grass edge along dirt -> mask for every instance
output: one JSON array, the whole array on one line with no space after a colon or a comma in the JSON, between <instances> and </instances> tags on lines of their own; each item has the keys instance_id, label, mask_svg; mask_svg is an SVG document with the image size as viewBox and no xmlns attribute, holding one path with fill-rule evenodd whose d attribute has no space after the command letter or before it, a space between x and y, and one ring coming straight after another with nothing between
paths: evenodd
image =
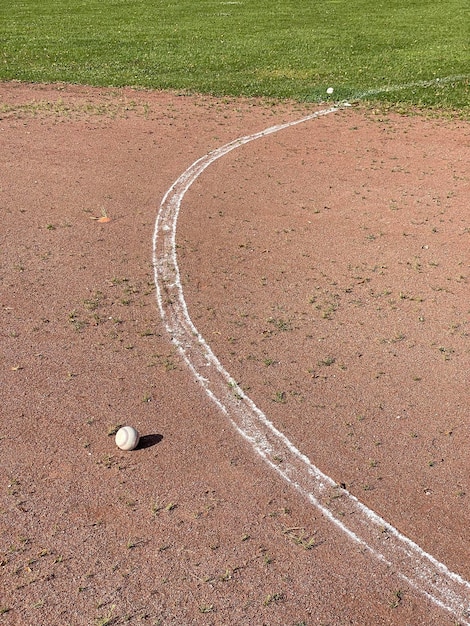
<instances>
[{"instance_id":1,"label":"grass edge along dirt","mask_svg":"<svg viewBox=\"0 0 470 626\"><path fill-rule=\"evenodd\" d=\"M391 107L442 109L470 115L470 57L467 25L470 11L465 0L449 0L445 3L434 3L427 0L393 0L385 6L369 0L325 0L321 2L299 3L295 0L244 0L236 1L206 0L181 0L176 4L160 0L136 0L130 3L119 0L44 0L40 3L26 0L0 7L0 79L30 82L60 82L119 87L125 86L207 93L218 96L256 96L312 102L325 101L327 87L335 88L331 99L344 102L367 92L369 100ZM438 77L458 77L452 81L439 84ZM408 89L390 90L390 85L411 85Z\"/></svg>"}]
</instances>

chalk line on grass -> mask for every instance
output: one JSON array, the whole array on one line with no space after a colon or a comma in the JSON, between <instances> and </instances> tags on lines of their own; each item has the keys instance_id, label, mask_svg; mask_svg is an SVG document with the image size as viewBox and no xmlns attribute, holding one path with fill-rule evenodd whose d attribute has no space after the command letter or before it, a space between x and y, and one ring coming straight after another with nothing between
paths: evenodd
<instances>
[{"instance_id":1,"label":"chalk line on grass","mask_svg":"<svg viewBox=\"0 0 470 626\"><path fill-rule=\"evenodd\" d=\"M408 89L419 88L428 88L433 86L446 85L455 82L461 82L470 79L470 75L456 75L420 81L398 85L392 85L366 91L354 96L350 100L364 100L371 96L400 91L404 91Z\"/></svg>"},{"instance_id":2,"label":"chalk line on grass","mask_svg":"<svg viewBox=\"0 0 470 626\"><path fill-rule=\"evenodd\" d=\"M290 442L288 438L273 425L224 368L190 318L182 287L176 252L176 226L183 198L193 183L212 163L237 148L287 128L331 114L349 105L342 103L313 113L298 120L277 125L256 133L239 138L198 159L175 181L162 200L156 221L153 238L153 259L158 306L167 331L195 378L243 438L247 440L268 465L314 505L320 512L364 551L371 554L400 578L441 608L460 620L460 624L470 626L470 583L421 548L320 470ZM369 90L362 97L377 93ZM283 458L282 465L276 461Z\"/></svg>"}]
</instances>

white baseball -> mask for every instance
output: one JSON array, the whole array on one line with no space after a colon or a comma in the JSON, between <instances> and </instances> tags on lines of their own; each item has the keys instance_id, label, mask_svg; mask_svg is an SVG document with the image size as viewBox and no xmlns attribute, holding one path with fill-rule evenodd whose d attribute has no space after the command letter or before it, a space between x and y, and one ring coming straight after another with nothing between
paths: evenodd
<instances>
[{"instance_id":1,"label":"white baseball","mask_svg":"<svg viewBox=\"0 0 470 626\"><path fill-rule=\"evenodd\" d=\"M139 442L140 436L138 432L134 427L130 426L122 426L117 432L115 438L115 443L121 450L128 451L132 450L136 448Z\"/></svg>"},{"instance_id":2,"label":"white baseball","mask_svg":"<svg viewBox=\"0 0 470 626\"><path fill-rule=\"evenodd\" d=\"M333 94L334 90L332 87L329 87L326 91L326 93L330 95Z\"/></svg>"}]
</instances>

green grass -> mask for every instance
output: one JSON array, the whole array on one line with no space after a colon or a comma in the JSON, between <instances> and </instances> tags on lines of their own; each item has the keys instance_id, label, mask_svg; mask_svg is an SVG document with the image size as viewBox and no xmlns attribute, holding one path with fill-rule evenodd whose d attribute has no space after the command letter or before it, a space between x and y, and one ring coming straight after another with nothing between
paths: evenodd
<instances>
[{"instance_id":1,"label":"green grass","mask_svg":"<svg viewBox=\"0 0 470 626\"><path fill-rule=\"evenodd\" d=\"M325 99L327 86L335 87L334 99L351 99L370 90L451 76L464 77L446 83L370 95L369 99L465 110L469 105L469 34L470 12L468 0L323 0L154 0L14 0L0 3L0 79L39 82L66 82L105 86L132 86L205 92L220 95L262 96L312 101Z\"/></svg>"}]
</instances>

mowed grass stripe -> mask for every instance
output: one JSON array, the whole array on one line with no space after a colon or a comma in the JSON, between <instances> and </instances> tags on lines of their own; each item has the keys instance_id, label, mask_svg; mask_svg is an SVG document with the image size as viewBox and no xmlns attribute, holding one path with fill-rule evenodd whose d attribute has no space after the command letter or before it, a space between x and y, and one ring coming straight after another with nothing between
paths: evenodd
<instances>
[{"instance_id":1,"label":"mowed grass stripe","mask_svg":"<svg viewBox=\"0 0 470 626\"><path fill-rule=\"evenodd\" d=\"M39 82L67 82L106 86L136 86L161 89L178 89L224 95L260 96L315 101L324 99L327 86L335 86L335 98L347 99L369 90L392 84L406 84L445 76L470 74L469 32L470 8L467 0L386 0L326 0L322 2L309 0L132 0L22 0L0 3L0 78ZM378 95L373 98L419 105L464 109L469 107L469 80L460 80L453 83Z\"/></svg>"}]
</instances>

